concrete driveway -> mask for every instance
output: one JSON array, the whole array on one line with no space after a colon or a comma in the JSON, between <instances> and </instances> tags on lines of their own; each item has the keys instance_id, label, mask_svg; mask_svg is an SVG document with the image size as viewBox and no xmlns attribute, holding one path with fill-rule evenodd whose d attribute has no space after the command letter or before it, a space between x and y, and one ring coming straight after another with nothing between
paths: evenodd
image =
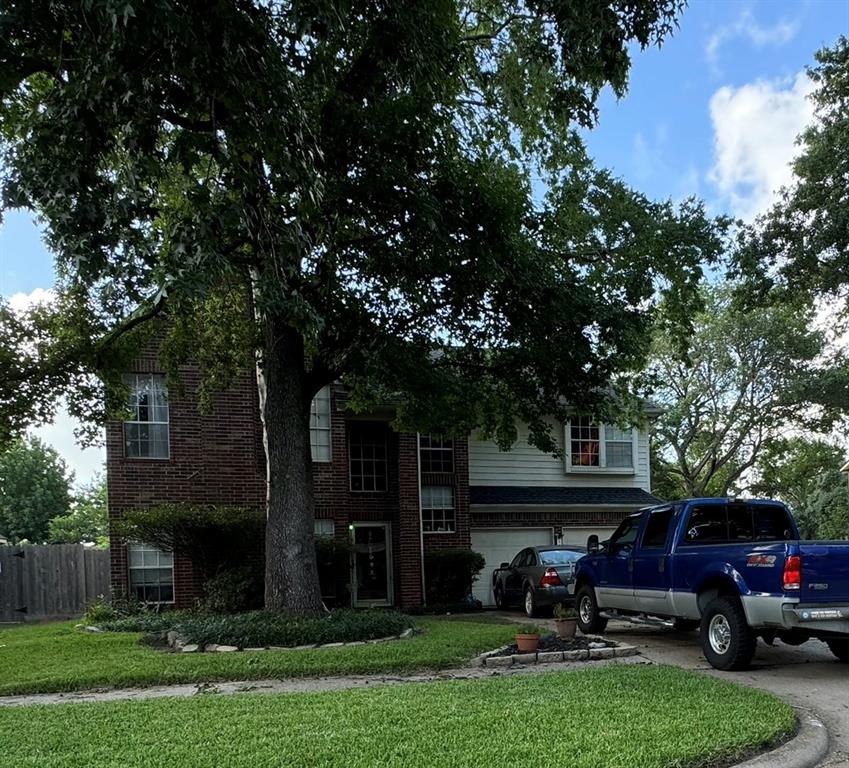
<instances>
[{"instance_id":1,"label":"concrete driveway","mask_svg":"<svg viewBox=\"0 0 849 768\"><path fill-rule=\"evenodd\" d=\"M810 709L826 723L831 741L829 756L822 765L831 768L842 766L849 768L849 665L839 663L822 642L812 640L798 647L785 646L778 641L772 648L759 641L752 668L742 672L720 672L711 667L702 654L697 631L682 633L663 628L638 625L620 621L610 621L604 636L637 646L643 656L654 663L672 665L701 671L742 684L770 691L796 707ZM526 622L523 614L511 613L503 615ZM540 619L536 623L555 625L550 620Z\"/></svg>"}]
</instances>

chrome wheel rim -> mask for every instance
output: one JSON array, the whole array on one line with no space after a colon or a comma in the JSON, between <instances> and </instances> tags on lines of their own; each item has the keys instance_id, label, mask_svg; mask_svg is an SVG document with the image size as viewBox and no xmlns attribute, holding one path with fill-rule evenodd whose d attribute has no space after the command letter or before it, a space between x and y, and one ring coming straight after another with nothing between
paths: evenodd
<instances>
[{"instance_id":1,"label":"chrome wheel rim","mask_svg":"<svg viewBox=\"0 0 849 768\"><path fill-rule=\"evenodd\" d=\"M581 620L585 625L590 623L592 619L592 615L593 611L592 607L592 603L588 595L584 595L581 600L579 607L579 615Z\"/></svg>"},{"instance_id":2,"label":"chrome wheel rim","mask_svg":"<svg viewBox=\"0 0 849 768\"><path fill-rule=\"evenodd\" d=\"M525 609L528 616L531 616L533 612L533 597L532 593L529 589L525 596Z\"/></svg>"},{"instance_id":3,"label":"chrome wheel rim","mask_svg":"<svg viewBox=\"0 0 849 768\"><path fill-rule=\"evenodd\" d=\"M708 630L708 637L710 645L713 651L719 655L723 655L728 652L731 644L731 627L726 617L721 614L717 614L711 619Z\"/></svg>"}]
</instances>

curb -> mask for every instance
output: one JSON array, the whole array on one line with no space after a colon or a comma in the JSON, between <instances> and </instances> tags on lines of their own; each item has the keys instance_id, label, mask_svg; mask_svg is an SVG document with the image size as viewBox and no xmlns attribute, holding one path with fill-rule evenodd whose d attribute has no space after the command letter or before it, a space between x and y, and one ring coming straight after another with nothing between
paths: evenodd
<instances>
[{"instance_id":1,"label":"curb","mask_svg":"<svg viewBox=\"0 0 849 768\"><path fill-rule=\"evenodd\" d=\"M799 712L799 730L794 738L771 751L736 765L735 768L814 768L824 759L829 750L829 741L827 729L820 719L809 712Z\"/></svg>"},{"instance_id":2,"label":"curb","mask_svg":"<svg viewBox=\"0 0 849 768\"><path fill-rule=\"evenodd\" d=\"M472 663L487 667L509 667L515 665L538 664L607 659L637 655L639 651L637 646L622 644L611 647L584 649L571 651L539 652L516 654L501 656L496 655L508 649L509 645L481 654Z\"/></svg>"}]
</instances>

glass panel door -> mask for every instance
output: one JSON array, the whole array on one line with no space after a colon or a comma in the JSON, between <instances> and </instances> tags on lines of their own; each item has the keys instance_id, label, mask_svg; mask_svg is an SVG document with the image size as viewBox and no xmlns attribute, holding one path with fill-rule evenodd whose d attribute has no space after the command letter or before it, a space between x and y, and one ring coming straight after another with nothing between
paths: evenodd
<instances>
[{"instance_id":1,"label":"glass panel door","mask_svg":"<svg viewBox=\"0 0 849 768\"><path fill-rule=\"evenodd\" d=\"M353 601L355 606L384 605L391 605L393 595L391 565L391 540L389 523L355 523L351 525L354 550L352 557L352 565Z\"/></svg>"}]
</instances>

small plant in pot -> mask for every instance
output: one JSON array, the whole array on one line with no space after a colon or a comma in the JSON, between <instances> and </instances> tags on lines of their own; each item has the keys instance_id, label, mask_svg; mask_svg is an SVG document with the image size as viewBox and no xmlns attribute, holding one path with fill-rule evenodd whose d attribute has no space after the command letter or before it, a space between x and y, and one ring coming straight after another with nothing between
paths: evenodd
<instances>
[{"instance_id":1,"label":"small plant in pot","mask_svg":"<svg viewBox=\"0 0 849 768\"><path fill-rule=\"evenodd\" d=\"M568 640L574 638L576 631L578 615L574 608L565 608L561 603L557 603L554 607L554 618L557 628L558 637L562 640Z\"/></svg>"},{"instance_id":2,"label":"small plant in pot","mask_svg":"<svg viewBox=\"0 0 849 768\"><path fill-rule=\"evenodd\" d=\"M516 642L517 648L520 653L530 653L538 651L540 637L539 630L533 625L523 625L518 628L516 636Z\"/></svg>"}]
</instances>

